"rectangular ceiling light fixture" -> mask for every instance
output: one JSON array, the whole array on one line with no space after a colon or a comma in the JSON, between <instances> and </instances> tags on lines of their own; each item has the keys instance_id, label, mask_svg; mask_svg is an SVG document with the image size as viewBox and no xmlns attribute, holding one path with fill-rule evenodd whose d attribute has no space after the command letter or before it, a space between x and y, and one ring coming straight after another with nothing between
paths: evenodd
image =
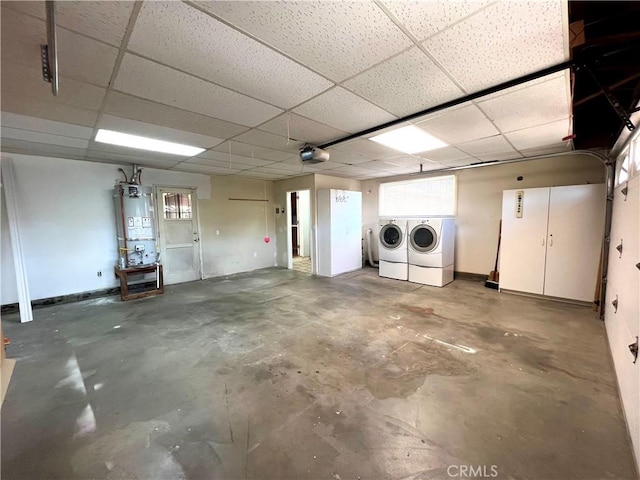
<instances>
[{"instance_id":1,"label":"rectangular ceiling light fixture","mask_svg":"<svg viewBox=\"0 0 640 480\"><path fill-rule=\"evenodd\" d=\"M132 148L152 151L184 156L191 157L199 154L205 151L205 149L187 145L164 141L151 138L134 135L103 129L99 129L94 140L98 142L121 146Z\"/></svg>"},{"instance_id":2,"label":"rectangular ceiling light fixture","mask_svg":"<svg viewBox=\"0 0 640 480\"><path fill-rule=\"evenodd\" d=\"M378 135L370 138L373 141L404 153L411 154L433 150L447 146L448 144L415 126L411 125Z\"/></svg>"}]
</instances>

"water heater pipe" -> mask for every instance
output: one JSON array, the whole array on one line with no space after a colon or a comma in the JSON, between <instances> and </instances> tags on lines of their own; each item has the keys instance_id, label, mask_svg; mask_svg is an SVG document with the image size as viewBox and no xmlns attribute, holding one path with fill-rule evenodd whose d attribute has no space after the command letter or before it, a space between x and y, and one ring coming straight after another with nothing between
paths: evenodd
<instances>
[{"instance_id":1,"label":"water heater pipe","mask_svg":"<svg viewBox=\"0 0 640 480\"><path fill-rule=\"evenodd\" d=\"M373 261L372 256L371 247L371 243L372 229L368 229L367 232L367 248L368 258L369 264L373 267L378 267L378 263Z\"/></svg>"}]
</instances>

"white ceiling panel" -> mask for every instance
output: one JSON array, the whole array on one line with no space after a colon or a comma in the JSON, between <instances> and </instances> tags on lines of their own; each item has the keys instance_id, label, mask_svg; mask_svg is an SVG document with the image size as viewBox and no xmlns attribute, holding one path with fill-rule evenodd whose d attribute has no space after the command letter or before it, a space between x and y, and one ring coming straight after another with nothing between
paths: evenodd
<instances>
[{"instance_id":1,"label":"white ceiling panel","mask_svg":"<svg viewBox=\"0 0 640 480\"><path fill-rule=\"evenodd\" d=\"M231 147L229 147L229 142L227 141L215 147L213 150L228 155L229 153L248 157L262 158L261 159L273 161L281 161L291 156L293 154L264 147L233 141L231 141Z\"/></svg>"},{"instance_id":2,"label":"white ceiling panel","mask_svg":"<svg viewBox=\"0 0 640 480\"><path fill-rule=\"evenodd\" d=\"M388 175L390 171L397 169L399 167L396 165L392 165L382 160L374 160L370 161L357 165L363 168L373 171L381 172Z\"/></svg>"},{"instance_id":3,"label":"white ceiling panel","mask_svg":"<svg viewBox=\"0 0 640 480\"><path fill-rule=\"evenodd\" d=\"M56 3L57 21L58 25L88 36L116 46L120 46L135 2L127 1L60 1ZM6 3L8 8L13 9L36 16L41 19L46 19L44 2L38 1L23 1L21 2L1 2L4 8Z\"/></svg>"},{"instance_id":4,"label":"white ceiling panel","mask_svg":"<svg viewBox=\"0 0 640 480\"><path fill-rule=\"evenodd\" d=\"M6 94L3 88L1 103L2 110L8 112L44 119L64 122L77 125L93 126L97 119L97 111L88 110L50 101L47 99L23 95L13 92ZM50 96L52 99L56 97Z\"/></svg>"},{"instance_id":5,"label":"white ceiling panel","mask_svg":"<svg viewBox=\"0 0 640 480\"><path fill-rule=\"evenodd\" d=\"M509 152L489 154L477 155L476 158L481 161L498 161L509 160L513 159L522 158L522 155L518 152Z\"/></svg>"},{"instance_id":6,"label":"white ceiling panel","mask_svg":"<svg viewBox=\"0 0 640 480\"><path fill-rule=\"evenodd\" d=\"M198 1L201 6L231 23L259 38L335 81L341 81L364 70L410 46L411 42L383 11L372 2L357 2L345 1L337 2L315 1L266 2Z\"/></svg>"},{"instance_id":7,"label":"white ceiling panel","mask_svg":"<svg viewBox=\"0 0 640 480\"><path fill-rule=\"evenodd\" d=\"M127 53L123 59L115 84L115 89L167 105L199 113L242 125L255 126L268 120L280 114L282 110L267 104L162 65Z\"/></svg>"},{"instance_id":8,"label":"white ceiling panel","mask_svg":"<svg viewBox=\"0 0 640 480\"><path fill-rule=\"evenodd\" d=\"M437 162L441 162L454 160L458 160L470 158L470 156L454 147L445 147L438 149L434 150L417 154L415 155L422 158L430 160Z\"/></svg>"},{"instance_id":9,"label":"white ceiling panel","mask_svg":"<svg viewBox=\"0 0 640 480\"><path fill-rule=\"evenodd\" d=\"M453 167L466 166L479 161L476 158L468 157L466 159L452 160L446 160L441 162L444 167Z\"/></svg>"},{"instance_id":10,"label":"white ceiling panel","mask_svg":"<svg viewBox=\"0 0 640 480\"><path fill-rule=\"evenodd\" d=\"M369 169L358 166L346 165L332 171L336 172L343 173L355 175L367 175L373 172Z\"/></svg>"},{"instance_id":11,"label":"white ceiling panel","mask_svg":"<svg viewBox=\"0 0 640 480\"><path fill-rule=\"evenodd\" d=\"M504 95L477 103L478 105L496 125L503 132L508 132L569 118L571 111L565 80L562 76Z\"/></svg>"},{"instance_id":12,"label":"white ceiling panel","mask_svg":"<svg viewBox=\"0 0 640 480\"><path fill-rule=\"evenodd\" d=\"M136 162L141 159L153 160L155 161L174 164L184 161L186 157L183 156L132 148L96 142L92 140L90 142L87 154L106 155L111 155L115 158L129 158L133 159L129 163Z\"/></svg>"},{"instance_id":13,"label":"white ceiling panel","mask_svg":"<svg viewBox=\"0 0 640 480\"><path fill-rule=\"evenodd\" d=\"M58 49L59 71L69 78L102 86L107 86L114 66L117 54L117 49L99 42L63 29L58 29ZM2 15L2 61L8 60L30 67L40 66L40 45L47 43L45 22L10 9L4 9Z\"/></svg>"},{"instance_id":14,"label":"white ceiling panel","mask_svg":"<svg viewBox=\"0 0 640 480\"><path fill-rule=\"evenodd\" d=\"M333 162L343 164L358 164L366 162L372 159L365 156L360 155L353 153L345 152L331 148L329 150L330 156L330 160Z\"/></svg>"},{"instance_id":15,"label":"white ceiling panel","mask_svg":"<svg viewBox=\"0 0 640 480\"><path fill-rule=\"evenodd\" d=\"M545 155L557 153L565 153L570 152L573 148L570 142L564 142L560 143L553 145L542 148L525 149L520 152L525 157L531 157L541 155Z\"/></svg>"},{"instance_id":16,"label":"white ceiling panel","mask_svg":"<svg viewBox=\"0 0 640 480\"><path fill-rule=\"evenodd\" d=\"M536 148L543 148L550 145L551 146L562 143L562 138L570 134L569 129L569 120L567 119L550 123L508 133L504 135L517 150L526 150Z\"/></svg>"},{"instance_id":17,"label":"white ceiling panel","mask_svg":"<svg viewBox=\"0 0 640 480\"><path fill-rule=\"evenodd\" d=\"M297 174L302 172L304 166L299 160L297 164L293 163L285 162L277 162L270 165L266 168L280 169L279 170L290 172L290 174Z\"/></svg>"},{"instance_id":18,"label":"white ceiling panel","mask_svg":"<svg viewBox=\"0 0 640 480\"><path fill-rule=\"evenodd\" d=\"M237 173L242 170L236 169L231 169L211 166L191 164L192 163L181 163L172 168L172 170L206 174L213 175L232 175Z\"/></svg>"},{"instance_id":19,"label":"white ceiling panel","mask_svg":"<svg viewBox=\"0 0 640 480\"><path fill-rule=\"evenodd\" d=\"M317 145L346 136L347 132L328 126L302 116L291 113L285 113L259 126L257 129L282 136L289 136L289 138L299 142L304 142Z\"/></svg>"},{"instance_id":20,"label":"white ceiling panel","mask_svg":"<svg viewBox=\"0 0 640 480\"><path fill-rule=\"evenodd\" d=\"M15 94L27 95L31 97L57 103L62 103L92 110L98 110L106 91L105 89L77 81L61 76L59 80L59 91L58 96L54 97L51 92L51 85L42 80L42 72L39 64L33 68L2 59L2 99Z\"/></svg>"},{"instance_id":21,"label":"white ceiling panel","mask_svg":"<svg viewBox=\"0 0 640 480\"><path fill-rule=\"evenodd\" d=\"M402 152L392 149L368 139L356 139L348 142L342 143L330 148L332 153L336 151L358 155L372 159L382 159L400 156Z\"/></svg>"},{"instance_id":22,"label":"white ceiling panel","mask_svg":"<svg viewBox=\"0 0 640 480\"><path fill-rule=\"evenodd\" d=\"M178 158L171 160L147 157L136 156L128 153L122 153L108 152L90 149L87 153L86 159L90 161L110 163L127 164L131 164L131 163L146 167L164 169L168 169L176 165L181 161ZM144 170L142 174L143 182L144 180Z\"/></svg>"},{"instance_id":23,"label":"white ceiling panel","mask_svg":"<svg viewBox=\"0 0 640 480\"><path fill-rule=\"evenodd\" d=\"M7 112L1 112L1 123L3 127L11 127L17 129L27 130L44 133L69 137L84 139L90 139L92 135L92 128L75 125L29 116Z\"/></svg>"},{"instance_id":24,"label":"white ceiling panel","mask_svg":"<svg viewBox=\"0 0 640 480\"><path fill-rule=\"evenodd\" d=\"M181 2L146 2L139 15L128 45L129 49L168 65L207 79L226 87L283 108L291 108L331 87L333 83L308 69L206 14Z\"/></svg>"},{"instance_id":25,"label":"white ceiling panel","mask_svg":"<svg viewBox=\"0 0 640 480\"><path fill-rule=\"evenodd\" d=\"M464 94L419 48L415 47L362 73L344 83L345 87L398 116L405 116L462 96Z\"/></svg>"},{"instance_id":26,"label":"white ceiling panel","mask_svg":"<svg viewBox=\"0 0 640 480\"><path fill-rule=\"evenodd\" d=\"M117 117L110 115L102 115L97 128L101 128L165 141L195 146L207 149L219 144L224 141L223 139L170 128L133 120Z\"/></svg>"},{"instance_id":27,"label":"white ceiling panel","mask_svg":"<svg viewBox=\"0 0 640 480\"><path fill-rule=\"evenodd\" d=\"M419 169L419 164L429 164L436 163L429 160L415 156L411 155L405 155L397 157L381 160L392 169L399 168L414 168Z\"/></svg>"},{"instance_id":28,"label":"white ceiling panel","mask_svg":"<svg viewBox=\"0 0 640 480\"><path fill-rule=\"evenodd\" d=\"M2 126L1 129L1 136L3 141L6 139L13 139L45 144L49 144L76 148L81 149L87 149L89 141L85 139L44 133Z\"/></svg>"},{"instance_id":29,"label":"white ceiling panel","mask_svg":"<svg viewBox=\"0 0 640 480\"><path fill-rule=\"evenodd\" d=\"M313 164L304 164L304 168L310 171L322 171L340 168L346 165L344 164L338 163L331 161L324 162Z\"/></svg>"},{"instance_id":30,"label":"white ceiling panel","mask_svg":"<svg viewBox=\"0 0 640 480\"><path fill-rule=\"evenodd\" d=\"M254 178L264 180L277 180L291 176L289 175L283 175L271 173L267 173L254 170L245 170L237 173L240 176Z\"/></svg>"},{"instance_id":31,"label":"white ceiling panel","mask_svg":"<svg viewBox=\"0 0 640 480\"><path fill-rule=\"evenodd\" d=\"M426 131L436 137L450 144L455 144L492 136L500 133L495 127L477 107L473 105L468 105L463 107L445 111L440 114L417 124L418 127Z\"/></svg>"},{"instance_id":32,"label":"white ceiling panel","mask_svg":"<svg viewBox=\"0 0 640 480\"><path fill-rule=\"evenodd\" d=\"M339 86L328 91L294 109L294 112L338 129L352 133L396 119L396 117Z\"/></svg>"},{"instance_id":33,"label":"white ceiling panel","mask_svg":"<svg viewBox=\"0 0 640 480\"><path fill-rule=\"evenodd\" d=\"M568 48L565 44L565 32L568 28L566 17L567 3L560 0L538 0L534 1L509 1L497 2L427 40L423 44L441 65L470 93L565 61L568 57Z\"/></svg>"},{"instance_id":34,"label":"white ceiling panel","mask_svg":"<svg viewBox=\"0 0 640 480\"><path fill-rule=\"evenodd\" d=\"M497 136L476 140L458 145L457 148L468 154L473 156L503 154L511 154L516 155L516 152L502 136L498 135Z\"/></svg>"},{"instance_id":35,"label":"white ceiling panel","mask_svg":"<svg viewBox=\"0 0 640 480\"><path fill-rule=\"evenodd\" d=\"M219 166L228 165L234 165L238 164L248 166L262 166L274 163L274 159L266 159L249 155L229 154L228 152L222 151L209 150L193 158L194 164L199 159L213 160L218 162L222 162Z\"/></svg>"},{"instance_id":36,"label":"white ceiling panel","mask_svg":"<svg viewBox=\"0 0 640 480\"><path fill-rule=\"evenodd\" d=\"M167 127L225 139L246 131L248 127L224 121L214 118L161 104L114 91L110 93L104 108L105 113L134 120L161 125Z\"/></svg>"},{"instance_id":37,"label":"white ceiling panel","mask_svg":"<svg viewBox=\"0 0 640 480\"><path fill-rule=\"evenodd\" d=\"M427 1L383 0L383 3L387 8L418 40L422 41L477 11L491 2L487 0L471 0Z\"/></svg>"},{"instance_id":38,"label":"white ceiling panel","mask_svg":"<svg viewBox=\"0 0 640 480\"><path fill-rule=\"evenodd\" d=\"M38 143L18 139L2 138L2 152L19 153L33 155L37 155L45 157L55 157L84 160L86 149L82 148L77 148L51 144L49 143Z\"/></svg>"},{"instance_id":39,"label":"white ceiling panel","mask_svg":"<svg viewBox=\"0 0 640 480\"><path fill-rule=\"evenodd\" d=\"M287 152L288 154L297 153L303 142L287 139L287 137L274 134L255 129L253 129L236 136L232 141L241 143ZM279 159L283 159L281 155Z\"/></svg>"}]
</instances>

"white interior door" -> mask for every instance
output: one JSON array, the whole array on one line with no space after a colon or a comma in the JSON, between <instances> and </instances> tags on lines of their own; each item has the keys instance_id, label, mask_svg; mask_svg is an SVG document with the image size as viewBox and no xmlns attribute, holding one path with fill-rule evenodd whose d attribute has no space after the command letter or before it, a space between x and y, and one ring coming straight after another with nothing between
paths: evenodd
<instances>
[{"instance_id":1,"label":"white interior door","mask_svg":"<svg viewBox=\"0 0 640 480\"><path fill-rule=\"evenodd\" d=\"M502 235L500 253L500 273L499 284L501 289L505 289L538 294L542 294L544 289L545 271L546 241L549 201L549 188L533 188L520 190L508 190L503 192L502 219ZM520 210L518 213L518 192L522 192Z\"/></svg>"},{"instance_id":2,"label":"white interior door","mask_svg":"<svg viewBox=\"0 0 640 480\"><path fill-rule=\"evenodd\" d=\"M605 188L603 184L553 187L550 192L546 266L544 295L590 302L594 300L603 235L605 207Z\"/></svg>"},{"instance_id":3,"label":"white interior door","mask_svg":"<svg viewBox=\"0 0 640 480\"><path fill-rule=\"evenodd\" d=\"M197 217L197 199L195 189L185 189L169 187L156 187L159 223L159 235L161 254L160 260L163 265L165 285L186 282L201 279L199 236Z\"/></svg>"}]
</instances>

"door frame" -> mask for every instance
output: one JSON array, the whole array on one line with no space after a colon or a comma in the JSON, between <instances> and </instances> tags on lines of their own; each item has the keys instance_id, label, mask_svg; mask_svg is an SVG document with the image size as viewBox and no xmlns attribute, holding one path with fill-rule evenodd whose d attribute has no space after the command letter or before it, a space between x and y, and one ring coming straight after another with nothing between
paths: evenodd
<instances>
[{"instance_id":1,"label":"door frame","mask_svg":"<svg viewBox=\"0 0 640 480\"><path fill-rule=\"evenodd\" d=\"M163 185L154 184L153 189L154 199L155 203L156 234L158 240L157 245L161 253L163 251L162 242L164 242L164 237L160 235L160 222L164 221L164 206L159 194L161 189L191 190L192 198L192 202L198 203L197 187L190 186L168 185L161 184ZM199 258L198 265L198 280L204 280L204 269L202 243L200 216L200 206L196 204L195 224L199 240L198 242L197 250ZM161 257L161 264L163 264L164 259Z\"/></svg>"},{"instance_id":2,"label":"door frame","mask_svg":"<svg viewBox=\"0 0 640 480\"><path fill-rule=\"evenodd\" d=\"M309 255L311 263L311 270L312 274L315 274L315 252L313 236L313 201L312 190L308 188L304 189L286 190L286 217L287 225L286 229L287 235L287 245L286 249L287 255L287 269L292 270L293 268L293 257L291 249L292 235L292 221L291 198L291 194L305 191L309 192L308 232L309 234Z\"/></svg>"}]
</instances>

